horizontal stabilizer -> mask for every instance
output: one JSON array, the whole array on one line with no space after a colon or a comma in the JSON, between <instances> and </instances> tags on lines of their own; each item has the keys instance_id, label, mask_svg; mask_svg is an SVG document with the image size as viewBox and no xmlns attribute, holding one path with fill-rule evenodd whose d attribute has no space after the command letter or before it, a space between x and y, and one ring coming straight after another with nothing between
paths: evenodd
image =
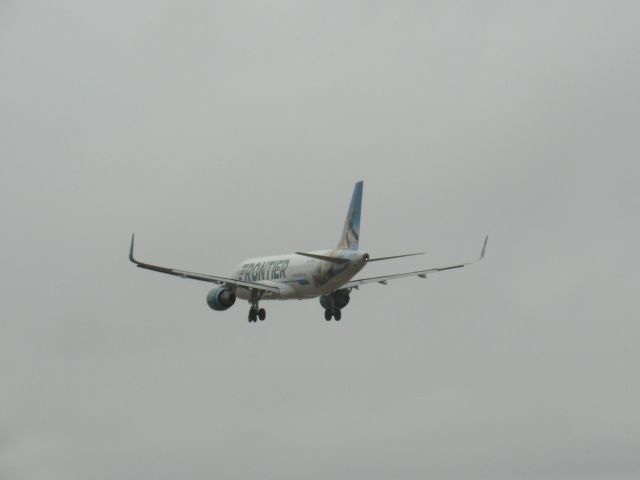
<instances>
[{"instance_id":1,"label":"horizontal stabilizer","mask_svg":"<svg viewBox=\"0 0 640 480\"><path fill-rule=\"evenodd\" d=\"M399 258L406 257L421 255L425 254L427 252L420 252L416 253L405 254L385 257L371 258L367 261L369 262L387 260Z\"/></svg>"},{"instance_id":2,"label":"horizontal stabilizer","mask_svg":"<svg viewBox=\"0 0 640 480\"><path fill-rule=\"evenodd\" d=\"M352 280L344 284L341 288L356 288L362 285L375 282L381 284L386 285L388 281L401 278L416 276L423 279L432 274L438 272L461 268L476 262L468 262L453 265L426 269L416 271L399 273L395 274L358 279ZM479 258L475 261L481 261L485 256L488 239L486 235ZM395 257L386 257L380 259L393 258ZM376 259L371 259L368 261L372 261Z\"/></svg>"},{"instance_id":3,"label":"horizontal stabilizer","mask_svg":"<svg viewBox=\"0 0 640 480\"><path fill-rule=\"evenodd\" d=\"M327 256L315 254L300 252L294 252L298 255L304 256L324 261L341 264L350 262L350 260L346 258L334 257Z\"/></svg>"}]
</instances>

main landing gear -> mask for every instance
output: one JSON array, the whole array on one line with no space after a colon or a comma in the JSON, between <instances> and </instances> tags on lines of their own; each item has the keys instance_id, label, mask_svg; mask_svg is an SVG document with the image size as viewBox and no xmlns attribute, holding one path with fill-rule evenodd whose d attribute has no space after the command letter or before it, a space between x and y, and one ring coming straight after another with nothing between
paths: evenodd
<instances>
[{"instance_id":1,"label":"main landing gear","mask_svg":"<svg viewBox=\"0 0 640 480\"><path fill-rule=\"evenodd\" d=\"M341 310L337 309L335 310L325 309L325 319L326 321L330 321L333 317L336 321L340 321L341 319Z\"/></svg>"},{"instance_id":2,"label":"main landing gear","mask_svg":"<svg viewBox=\"0 0 640 480\"><path fill-rule=\"evenodd\" d=\"M349 289L341 289L334 292L320 296L319 300L321 305L325 310L325 320L329 321L333 318L337 321L341 321L341 309L345 307L349 302L350 299L349 294L350 293Z\"/></svg>"},{"instance_id":3,"label":"main landing gear","mask_svg":"<svg viewBox=\"0 0 640 480\"><path fill-rule=\"evenodd\" d=\"M248 320L250 322L257 322L257 320L264 321L266 317L266 312L264 308L260 308L254 307L252 306L249 311Z\"/></svg>"},{"instance_id":4,"label":"main landing gear","mask_svg":"<svg viewBox=\"0 0 640 480\"><path fill-rule=\"evenodd\" d=\"M254 289L251 293L251 297L250 301L251 305L248 316L248 322L257 322L257 320L264 321L266 317L266 312L264 308L259 308L259 301L262 296L263 291L258 291Z\"/></svg>"}]
</instances>

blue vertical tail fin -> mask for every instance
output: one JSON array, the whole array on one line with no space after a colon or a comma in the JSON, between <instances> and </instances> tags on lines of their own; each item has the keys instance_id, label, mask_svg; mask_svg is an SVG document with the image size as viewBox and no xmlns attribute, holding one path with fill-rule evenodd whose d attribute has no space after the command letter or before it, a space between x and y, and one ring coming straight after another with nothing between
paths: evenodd
<instances>
[{"instance_id":1,"label":"blue vertical tail fin","mask_svg":"<svg viewBox=\"0 0 640 480\"><path fill-rule=\"evenodd\" d=\"M361 210L363 190L363 181L360 181L355 184L348 212L345 221L342 234L339 242L337 246L338 249L358 250L359 246L360 225L361 215Z\"/></svg>"}]
</instances>

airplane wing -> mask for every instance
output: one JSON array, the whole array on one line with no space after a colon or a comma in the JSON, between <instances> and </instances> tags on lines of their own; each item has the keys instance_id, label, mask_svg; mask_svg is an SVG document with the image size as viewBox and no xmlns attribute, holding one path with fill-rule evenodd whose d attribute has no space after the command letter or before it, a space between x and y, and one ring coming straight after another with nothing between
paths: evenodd
<instances>
[{"instance_id":1,"label":"airplane wing","mask_svg":"<svg viewBox=\"0 0 640 480\"><path fill-rule=\"evenodd\" d=\"M279 293L279 288L274 286L253 282L243 281L235 279L211 275L191 272L181 270L153 265L137 261L133 256L134 242L134 235L132 235L129 256L129 260L138 266L138 267L176 276L183 278L187 278L197 280L219 284L225 284L270 292L275 293Z\"/></svg>"},{"instance_id":2,"label":"airplane wing","mask_svg":"<svg viewBox=\"0 0 640 480\"><path fill-rule=\"evenodd\" d=\"M434 268L409 272L367 278L357 279L351 281L344 284L339 288L352 288L371 283L378 283L386 285L388 281L406 277L417 276L421 278L425 278L429 275L437 272L459 268L466 266L481 260L484 258L488 239L488 235L485 239L480 256L477 261L464 263L456 265Z\"/></svg>"}]
</instances>

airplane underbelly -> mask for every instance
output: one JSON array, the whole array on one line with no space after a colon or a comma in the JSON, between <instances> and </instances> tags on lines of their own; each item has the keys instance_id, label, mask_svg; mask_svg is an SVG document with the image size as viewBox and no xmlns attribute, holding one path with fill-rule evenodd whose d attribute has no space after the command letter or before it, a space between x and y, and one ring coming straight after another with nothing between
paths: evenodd
<instances>
[{"instance_id":1,"label":"airplane underbelly","mask_svg":"<svg viewBox=\"0 0 640 480\"><path fill-rule=\"evenodd\" d=\"M261 300L282 300L295 298L299 298L298 293L295 289L290 286L286 284L274 283L274 286L277 286L279 289L279 293L264 292L260 299ZM236 290L236 294L237 298L244 300L251 300L251 289L241 287Z\"/></svg>"}]
</instances>

